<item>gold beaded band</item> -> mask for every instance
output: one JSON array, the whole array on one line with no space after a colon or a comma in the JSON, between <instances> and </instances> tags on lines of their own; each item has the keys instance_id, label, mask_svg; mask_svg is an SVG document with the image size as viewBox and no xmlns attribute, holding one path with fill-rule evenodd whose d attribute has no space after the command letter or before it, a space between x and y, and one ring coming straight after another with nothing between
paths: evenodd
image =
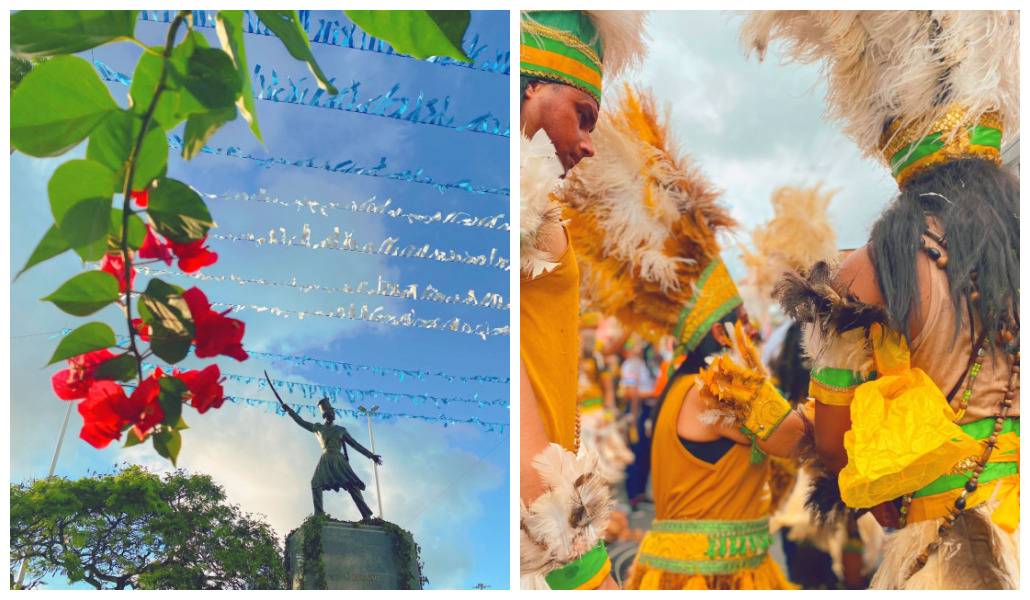
<instances>
[{"instance_id":1,"label":"gold beaded band","mask_svg":"<svg viewBox=\"0 0 1030 600\"><path fill-rule=\"evenodd\" d=\"M1001 116L996 112L983 113L974 121L969 119L966 108L955 105L927 128L916 122L903 127L893 123L882 138L883 155L899 185L904 186L913 176L934 166L964 158L983 158L1001 164L1000 150L1003 128ZM926 135L921 134L926 131L931 131Z\"/></svg>"}]
</instances>

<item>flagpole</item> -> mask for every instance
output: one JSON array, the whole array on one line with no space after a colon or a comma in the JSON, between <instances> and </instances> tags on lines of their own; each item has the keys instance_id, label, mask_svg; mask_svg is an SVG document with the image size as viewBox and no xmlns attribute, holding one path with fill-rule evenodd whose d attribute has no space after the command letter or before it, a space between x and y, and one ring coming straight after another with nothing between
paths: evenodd
<instances>
[{"instance_id":1,"label":"flagpole","mask_svg":"<svg viewBox=\"0 0 1030 600\"><path fill-rule=\"evenodd\" d=\"M363 406L359 406L359 411L366 415L368 424L371 451L373 455L376 454L372 423L372 416L378 412L380 406L376 405L369 409ZM377 493L377 499L379 510L379 518L383 519L382 497L378 472L378 464L373 460L373 467Z\"/></svg>"}]
</instances>

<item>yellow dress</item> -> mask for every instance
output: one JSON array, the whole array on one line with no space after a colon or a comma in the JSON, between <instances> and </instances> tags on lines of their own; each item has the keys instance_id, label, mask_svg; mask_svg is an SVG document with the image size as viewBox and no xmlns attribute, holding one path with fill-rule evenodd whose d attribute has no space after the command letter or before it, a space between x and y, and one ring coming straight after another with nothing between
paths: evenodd
<instances>
[{"instance_id":1,"label":"yellow dress","mask_svg":"<svg viewBox=\"0 0 1030 600\"><path fill-rule=\"evenodd\" d=\"M770 469L768 459L757 464L751 463L751 447L736 443L717 463L711 464L697 458L684 448L677 434L676 425L683 402L695 379L693 375L677 379L668 393L654 429L652 452L652 479L656 513L656 520L642 542L628 580L626 589L795 589L766 551L772 542L768 524L770 510L769 477Z\"/></svg>"},{"instance_id":2,"label":"yellow dress","mask_svg":"<svg viewBox=\"0 0 1030 600\"><path fill-rule=\"evenodd\" d=\"M573 249L570 243L555 269L534 279L523 278L520 283L520 356L537 399L539 411L549 440L571 451L576 452L578 369L580 352L579 337L579 269Z\"/></svg>"}]
</instances>

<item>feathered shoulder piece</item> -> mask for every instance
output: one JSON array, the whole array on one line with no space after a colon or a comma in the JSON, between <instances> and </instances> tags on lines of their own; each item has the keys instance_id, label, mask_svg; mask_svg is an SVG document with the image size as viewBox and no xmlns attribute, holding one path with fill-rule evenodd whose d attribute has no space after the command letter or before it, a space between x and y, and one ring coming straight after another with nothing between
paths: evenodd
<instances>
[{"instance_id":1,"label":"feathered shoulder piece","mask_svg":"<svg viewBox=\"0 0 1030 600\"><path fill-rule=\"evenodd\" d=\"M718 192L678 151L651 97L626 86L622 95L603 113L593 136L595 156L581 162L569 174L560 196L570 222L570 230L583 277L582 294L590 305L605 314L615 316L625 325L654 341L675 329L684 307L695 297L695 284L718 258L717 231L735 225L728 212L717 203Z\"/></svg>"},{"instance_id":2,"label":"feathered shoulder piece","mask_svg":"<svg viewBox=\"0 0 1030 600\"><path fill-rule=\"evenodd\" d=\"M521 135L520 158L520 264L522 277L533 278L557 267L556 258L537 248L537 238L541 228L546 222L559 222L561 217L561 207L557 204L554 194L560 192L563 184L561 177L564 170L549 139L542 131L530 140Z\"/></svg>"},{"instance_id":3,"label":"feathered shoulder piece","mask_svg":"<svg viewBox=\"0 0 1030 600\"><path fill-rule=\"evenodd\" d=\"M749 15L742 28L742 42L762 58L772 41L780 40L788 58L803 63L823 61L828 84L828 116L844 123L844 131L869 155L880 158L891 168L900 184L917 171L934 164L963 157L979 157L999 161L1002 129L1012 136L1018 133L1019 111L1019 11L760 11Z\"/></svg>"},{"instance_id":4,"label":"feathered shoulder piece","mask_svg":"<svg viewBox=\"0 0 1030 600\"><path fill-rule=\"evenodd\" d=\"M774 287L774 296L780 303L786 315L795 320L804 323L803 345L806 353L813 361L813 370L824 367L844 368L865 374L872 371L872 354L868 338L869 329L875 323L885 325L889 322L883 308L860 301L851 294L846 285L836 280L836 271L826 261L820 261L805 273L786 273Z\"/></svg>"},{"instance_id":5,"label":"feathered shoulder piece","mask_svg":"<svg viewBox=\"0 0 1030 600\"><path fill-rule=\"evenodd\" d=\"M751 233L752 249L744 252L742 258L748 269L748 274L744 282L750 289L763 309L758 316L765 314L772 299L772 291L777 281L785 272L801 270L820 261L833 259L837 253L836 236L828 218L828 206L835 192L822 189L820 185L806 188L791 186L782 186L774 191L771 198L774 215L768 222L755 228Z\"/></svg>"}]
</instances>

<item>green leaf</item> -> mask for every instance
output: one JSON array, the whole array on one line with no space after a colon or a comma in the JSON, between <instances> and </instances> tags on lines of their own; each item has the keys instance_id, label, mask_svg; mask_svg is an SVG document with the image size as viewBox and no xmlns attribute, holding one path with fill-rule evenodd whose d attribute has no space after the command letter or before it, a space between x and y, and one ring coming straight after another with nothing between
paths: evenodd
<instances>
[{"instance_id":1,"label":"green leaf","mask_svg":"<svg viewBox=\"0 0 1030 600\"><path fill-rule=\"evenodd\" d=\"M84 261L98 261L106 250L106 242L103 234L89 242L82 243L96 233L100 227L97 221L79 222L76 215L68 216L73 207L85 202L85 206L81 207L76 211L79 217L92 215L99 218L104 209L100 207L102 201L109 209L116 184L113 173L102 164L89 160L77 159L61 164L48 181L48 193L52 213L61 235Z\"/></svg>"},{"instance_id":2,"label":"green leaf","mask_svg":"<svg viewBox=\"0 0 1030 600\"><path fill-rule=\"evenodd\" d=\"M142 219L135 212L129 215L129 246L133 249L139 249L141 246L146 234L146 226ZM111 223L109 243L109 250L114 251L120 250L121 243L122 221L123 210L118 208L113 208L111 212Z\"/></svg>"},{"instance_id":3,"label":"green leaf","mask_svg":"<svg viewBox=\"0 0 1030 600\"><path fill-rule=\"evenodd\" d=\"M231 107L240 93L240 79L231 58L223 50L210 48L196 48L188 60L185 86L188 91L206 107L217 109Z\"/></svg>"},{"instance_id":4,"label":"green leaf","mask_svg":"<svg viewBox=\"0 0 1030 600\"><path fill-rule=\"evenodd\" d=\"M171 364L181 361L188 353L194 333L194 325L188 305L183 298L181 289L155 278L150 280L146 289L140 298L139 307L140 316L151 329L150 345L155 355Z\"/></svg>"},{"instance_id":5,"label":"green leaf","mask_svg":"<svg viewBox=\"0 0 1030 600\"><path fill-rule=\"evenodd\" d=\"M15 277L16 280L22 274L30 268L53 257L57 256L70 249L70 247L64 239L56 225L51 225L30 256L24 267L18 273Z\"/></svg>"},{"instance_id":6,"label":"green leaf","mask_svg":"<svg viewBox=\"0 0 1030 600\"><path fill-rule=\"evenodd\" d=\"M91 322L77 328L62 338L50 359L48 365L93 351L108 348L116 344L115 334L111 327L103 323L97 322Z\"/></svg>"},{"instance_id":7,"label":"green leaf","mask_svg":"<svg viewBox=\"0 0 1030 600\"><path fill-rule=\"evenodd\" d=\"M68 280L52 293L41 299L53 303L64 312L77 316L85 316L93 313L119 299L118 280L110 274L102 271L88 271L77 275Z\"/></svg>"},{"instance_id":8,"label":"green leaf","mask_svg":"<svg viewBox=\"0 0 1030 600\"><path fill-rule=\"evenodd\" d=\"M139 11L59 10L22 10L10 16L11 52L30 58L50 56L61 54L72 54L93 48L108 42L132 37Z\"/></svg>"},{"instance_id":9,"label":"green leaf","mask_svg":"<svg viewBox=\"0 0 1030 600\"><path fill-rule=\"evenodd\" d=\"M184 243L202 239L213 225L213 220L202 198L195 191L185 184L173 179L161 179L157 186L150 189L147 211L154 223L155 227L160 234L178 243Z\"/></svg>"},{"instance_id":10,"label":"green leaf","mask_svg":"<svg viewBox=\"0 0 1030 600\"><path fill-rule=\"evenodd\" d=\"M184 140L182 154L183 159L189 160L199 154L207 141L222 125L235 119L237 115L235 106L221 109L214 109L208 112L193 114L188 117L184 133Z\"/></svg>"},{"instance_id":11,"label":"green leaf","mask_svg":"<svg viewBox=\"0 0 1030 600\"><path fill-rule=\"evenodd\" d=\"M69 245L75 248L86 246L94 242L105 240L110 229L111 198L89 198L78 202L69 208L60 222L59 227L62 235Z\"/></svg>"},{"instance_id":12,"label":"green leaf","mask_svg":"<svg viewBox=\"0 0 1030 600\"><path fill-rule=\"evenodd\" d=\"M143 441L136 436L134 429L130 428L127 432L126 439L125 443L123 447L126 448L141 444Z\"/></svg>"},{"instance_id":13,"label":"green leaf","mask_svg":"<svg viewBox=\"0 0 1030 600\"><path fill-rule=\"evenodd\" d=\"M101 364L94 372L94 378L100 380L114 380L127 382L137 378L138 374L138 364L133 355L125 353Z\"/></svg>"},{"instance_id":14,"label":"green leaf","mask_svg":"<svg viewBox=\"0 0 1030 600\"><path fill-rule=\"evenodd\" d=\"M176 430L163 430L152 435L154 448L160 456L170 459L173 465L176 466L177 457L181 449L182 441L180 432Z\"/></svg>"},{"instance_id":15,"label":"green leaf","mask_svg":"<svg viewBox=\"0 0 1030 600\"><path fill-rule=\"evenodd\" d=\"M42 157L59 155L78 144L117 107L110 93L93 68L87 61L76 56L57 56L38 65L22 80L11 96L11 143L14 148L30 156Z\"/></svg>"},{"instance_id":16,"label":"green leaf","mask_svg":"<svg viewBox=\"0 0 1030 600\"><path fill-rule=\"evenodd\" d=\"M263 141L258 125L254 94L247 63L242 27L243 11L235 10L220 10L217 16L216 29L223 50L233 59L241 85L240 91L241 95L236 103L238 108L248 123L254 135L259 141Z\"/></svg>"},{"instance_id":17,"label":"green leaf","mask_svg":"<svg viewBox=\"0 0 1030 600\"><path fill-rule=\"evenodd\" d=\"M162 423L169 426L173 426L177 425L181 418L183 403L183 397L188 391L187 386L180 380L174 377L165 376L159 379L160 392L158 397L158 401L161 406L164 413L164 417Z\"/></svg>"},{"instance_id":18,"label":"green leaf","mask_svg":"<svg viewBox=\"0 0 1030 600\"><path fill-rule=\"evenodd\" d=\"M23 78L31 71L33 66L30 61L12 55L10 58L10 68L11 66L10 78L11 92L15 89Z\"/></svg>"},{"instance_id":19,"label":"green leaf","mask_svg":"<svg viewBox=\"0 0 1030 600\"><path fill-rule=\"evenodd\" d=\"M180 416L178 422L175 426L176 431L177 430L182 430L189 429L188 425L187 424L182 416Z\"/></svg>"},{"instance_id":20,"label":"green leaf","mask_svg":"<svg viewBox=\"0 0 1030 600\"><path fill-rule=\"evenodd\" d=\"M462 42L470 21L470 11L450 10L429 11L421 10L345 10L346 16L368 34L386 41L397 51L421 59L433 56L447 56L462 62L472 62L462 48Z\"/></svg>"},{"instance_id":21,"label":"green leaf","mask_svg":"<svg viewBox=\"0 0 1030 600\"><path fill-rule=\"evenodd\" d=\"M296 11L255 10L255 12L259 18L267 27L283 44L292 57L306 62L322 88L330 95L335 95L339 92L330 82L317 63L312 53L309 40L300 22Z\"/></svg>"},{"instance_id":22,"label":"green leaf","mask_svg":"<svg viewBox=\"0 0 1030 600\"><path fill-rule=\"evenodd\" d=\"M161 55L163 47L155 46L150 48L155 52L146 52L141 55L133 74L130 89L130 102L132 111L139 115L145 114L156 91L164 59ZM162 93L153 112L153 117L165 131L171 130L186 117L180 111L181 94L174 74L170 73L166 78L166 88ZM169 69L182 71L182 67L173 59L169 59Z\"/></svg>"},{"instance_id":23,"label":"green leaf","mask_svg":"<svg viewBox=\"0 0 1030 600\"><path fill-rule=\"evenodd\" d=\"M87 158L104 165L114 172L117 185L116 192L121 192L125 176L125 168L142 126L142 118L128 111L118 111L112 114L91 134L86 154ZM143 140L136 162L131 189L136 190L142 189L161 173L167 163L168 147L165 132L156 124L152 124L149 128Z\"/></svg>"}]
</instances>

